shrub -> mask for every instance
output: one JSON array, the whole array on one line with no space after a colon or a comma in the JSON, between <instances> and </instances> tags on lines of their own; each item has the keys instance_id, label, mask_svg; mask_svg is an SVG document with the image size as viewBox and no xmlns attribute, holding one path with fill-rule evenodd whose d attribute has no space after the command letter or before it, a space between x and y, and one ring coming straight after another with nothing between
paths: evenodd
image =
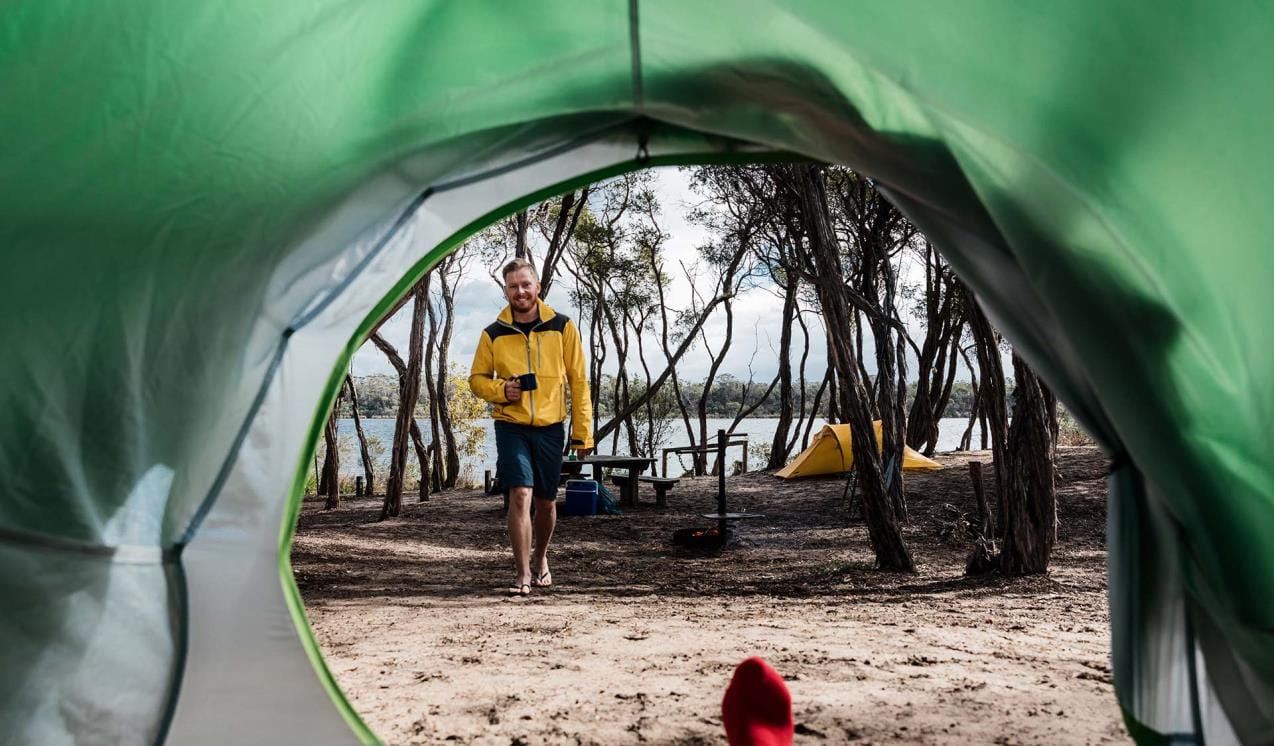
<instances>
[{"instance_id":1,"label":"shrub","mask_svg":"<svg viewBox=\"0 0 1274 746\"><path fill-rule=\"evenodd\" d=\"M1059 407L1058 446L1080 446L1095 445L1095 441L1080 425L1070 412L1063 407Z\"/></svg>"}]
</instances>

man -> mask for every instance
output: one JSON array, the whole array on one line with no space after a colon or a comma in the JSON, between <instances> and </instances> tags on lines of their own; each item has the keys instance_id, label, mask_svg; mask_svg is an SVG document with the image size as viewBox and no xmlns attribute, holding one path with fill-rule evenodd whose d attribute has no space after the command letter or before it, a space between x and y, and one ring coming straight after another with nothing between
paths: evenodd
<instances>
[{"instance_id":1,"label":"man","mask_svg":"<svg viewBox=\"0 0 1274 746\"><path fill-rule=\"evenodd\" d=\"M514 259L502 269L508 305L482 333L471 367L470 386L475 395L494 404L493 412L497 453L497 477L508 498L507 526L513 553L516 580L509 590L512 595L529 595L532 586L547 587L553 584L546 552L556 524L555 503L564 449L563 423L567 416L566 389L569 384L571 404L570 446L584 457L593 446L591 401L580 335L573 321L539 300L540 284L533 264L523 259ZM530 504L535 499L533 556Z\"/></svg>"}]
</instances>

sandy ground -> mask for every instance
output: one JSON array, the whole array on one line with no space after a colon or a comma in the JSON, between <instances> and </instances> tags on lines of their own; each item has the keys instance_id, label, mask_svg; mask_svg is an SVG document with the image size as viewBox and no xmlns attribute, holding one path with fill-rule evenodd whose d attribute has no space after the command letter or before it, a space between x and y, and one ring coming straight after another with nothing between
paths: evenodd
<instances>
[{"instance_id":1,"label":"sandy ground","mask_svg":"<svg viewBox=\"0 0 1274 746\"><path fill-rule=\"evenodd\" d=\"M310 619L337 680L373 730L388 743L565 744L724 744L719 702L734 666L748 655L761 655L785 676L792 694L798 743L944 743L1081 744L1126 741L1109 676L1105 559L1105 460L1094 448L1067 448L1059 451L1059 543L1049 575L1024 579L962 577L968 543L956 521L974 505L965 463L971 458L990 461L990 453L944 456L945 471L907 476L911 523L905 531L919 571L916 575L875 573L864 527L849 522L840 478L785 482L764 473L730 478L731 508L766 514L740 526L738 544L716 557L687 556L669 543L674 528L708 524L696 515L714 508L716 479L682 480L661 510L643 486L642 506L621 517L562 518L551 554L555 586L521 599L502 595L512 576L499 499L461 490L406 505L403 517L377 524L378 500L353 500L327 513L316 500L305 503L292 557Z\"/></svg>"}]
</instances>

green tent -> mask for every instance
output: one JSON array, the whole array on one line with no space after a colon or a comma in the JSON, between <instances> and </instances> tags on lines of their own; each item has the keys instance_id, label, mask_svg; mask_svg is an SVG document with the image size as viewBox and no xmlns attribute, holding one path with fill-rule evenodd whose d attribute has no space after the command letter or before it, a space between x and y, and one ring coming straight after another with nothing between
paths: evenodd
<instances>
[{"instance_id":1,"label":"green tent","mask_svg":"<svg viewBox=\"0 0 1274 746\"><path fill-rule=\"evenodd\" d=\"M290 575L288 552L307 458L357 341L431 263L489 220L570 186L646 165L801 157L849 165L869 175L940 247L1000 327L1115 457L1110 506L1110 593L1117 697L1140 742L1274 742L1274 407L1273 269L1262 248L1274 237L1271 11L1261 3L961 3L740 0L733 2L213 2L43 0L8 4L0 17L0 305L0 412L0 718L3 743L322 743L374 741L326 672Z\"/></svg>"}]
</instances>

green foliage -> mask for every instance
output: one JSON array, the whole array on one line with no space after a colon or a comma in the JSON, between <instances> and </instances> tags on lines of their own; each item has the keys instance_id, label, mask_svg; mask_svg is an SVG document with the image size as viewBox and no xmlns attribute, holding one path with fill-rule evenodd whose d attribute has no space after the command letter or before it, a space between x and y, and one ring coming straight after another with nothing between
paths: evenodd
<instances>
[{"instance_id":1,"label":"green foliage","mask_svg":"<svg viewBox=\"0 0 1274 746\"><path fill-rule=\"evenodd\" d=\"M749 465L753 471L763 469L768 462L770 455L772 443L752 441L747 447L748 453Z\"/></svg>"},{"instance_id":2,"label":"green foliage","mask_svg":"<svg viewBox=\"0 0 1274 746\"><path fill-rule=\"evenodd\" d=\"M355 385L359 388L360 414L365 417L392 418L396 416L397 397L397 381L387 376L355 377ZM469 422L489 417L488 405L472 395L468 388L467 373L453 364L447 390L454 422ZM739 409L742 398L744 381L729 373L719 374L708 398L708 415L712 417L733 417ZM973 389L968 381L956 381L943 417L969 417L973 403ZM655 398L656 417L678 418L671 384L666 383ZM604 417L611 416L615 410L613 399L614 378L604 373L599 398L599 414ZM776 387L775 391L750 415L756 417L777 417L781 411ZM683 382L681 386L683 400L692 411L703 389L703 382ZM751 406L763 392L769 381L752 381L745 406ZM374 461L379 462L387 447L374 436L369 436L369 445ZM482 443L466 441L458 435L465 445L458 444L462 457L481 453ZM819 381L806 381L807 407L817 393ZM645 389L642 381L630 381L630 396L637 397ZM343 399L341 417L350 417L348 401ZM827 414L828 398L825 394L819 417ZM909 385L908 402L915 395L915 382ZM392 381L392 387L383 386L386 381ZM348 447L342 445L342 459ZM359 457L355 446L353 457ZM422 401L428 401L422 392ZM638 417L646 417L643 411Z\"/></svg>"},{"instance_id":3,"label":"green foliage","mask_svg":"<svg viewBox=\"0 0 1274 746\"><path fill-rule=\"evenodd\" d=\"M341 464L346 464L361 463L361 454L359 450L356 435L352 432L340 432L337 439L337 445L338 457Z\"/></svg>"},{"instance_id":4,"label":"green foliage","mask_svg":"<svg viewBox=\"0 0 1274 746\"><path fill-rule=\"evenodd\" d=\"M467 459L480 459L485 455L486 433L481 421L488 417L487 403L473 395L469 387L467 373L454 362L450 367L446 388L447 404L452 420L452 431L456 439L457 450L463 462ZM480 486L471 465L465 463L457 477L457 486Z\"/></svg>"},{"instance_id":5,"label":"green foliage","mask_svg":"<svg viewBox=\"0 0 1274 746\"><path fill-rule=\"evenodd\" d=\"M957 417L966 418L971 414L974 402L974 392L971 383L966 381L957 381L953 383L950 398L944 411L941 416L947 418L953 418ZM907 399L907 406L910 407L916 392L916 382L908 384Z\"/></svg>"},{"instance_id":6,"label":"green foliage","mask_svg":"<svg viewBox=\"0 0 1274 746\"><path fill-rule=\"evenodd\" d=\"M727 372L717 376L707 401L707 414L711 417L735 417L743 400L744 381ZM671 383L665 383L656 396L655 416L675 419L679 417ZM615 409L613 398L613 377L604 373L599 398L599 412L602 417L612 416ZM681 382L682 399L693 416L696 411L697 403L703 391L703 382ZM755 417L774 417L780 414L780 403L776 390L749 416ZM764 393L770 381L753 381L749 387L745 406L752 406ZM818 382L807 383L807 407L812 402L818 388ZM633 382L631 391L634 398L645 389L641 382ZM828 400L825 394L820 416L826 416Z\"/></svg>"},{"instance_id":7,"label":"green foliage","mask_svg":"<svg viewBox=\"0 0 1274 746\"><path fill-rule=\"evenodd\" d=\"M405 462L403 480L404 492L418 492L419 490L421 476L418 462L411 451L411 447L409 446L409 455ZM386 474L388 469L386 466Z\"/></svg>"},{"instance_id":8,"label":"green foliage","mask_svg":"<svg viewBox=\"0 0 1274 746\"><path fill-rule=\"evenodd\" d=\"M399 385L397 376L379 374L353 377L358 399L360 416L371 417L393 417L396 413L399 396ZM344 418L352 417L352 406L348 397L342 397L338 416Z\"/></svg>"},{"instance_id":9,"label":"green foliage","mask_svg":"<svg viewBox=\"0 0 1274 746\"><path fill-rule=\"evenodd\" d=\"M633 415L632 420L640 441L632 445L632 450L637 455L652 457L658 457L658 444L666 440L668 435L677 424L678 414L671 384L667 384L658 390L652 398L649 407L640 407ZM636 399L645 394L646 385L643 380L630 381L630 397ZM612 379L603 387L602 398L607 404L609 408L613 409L614 390L610 386ZM649 436L653 444L649 449L645 439Z\"/></svg>"},{"instance_id":10,"label":"green foliage","mask_svg":"<svg viewBox=\"0 0 1274 746\"><path fill-rule=\"evenodd\" d=\"M1065 446L1080 446L1095 445L1095 441L1080 425L1069 411L1059 405L1058 410L1059 425L1058 440L1058 445Z\"/></svg>"},{"instance_id":11,"label":"green foliage","mask_svg":"<svg viewBox=\"0 0 1274 746\"><path fill-rule=\"evenodd\" d=\"M388 451L387 446L379 436L374 434L366 434L367 447L374 468L386 458Z\"/></svg>"}]
</instances>

